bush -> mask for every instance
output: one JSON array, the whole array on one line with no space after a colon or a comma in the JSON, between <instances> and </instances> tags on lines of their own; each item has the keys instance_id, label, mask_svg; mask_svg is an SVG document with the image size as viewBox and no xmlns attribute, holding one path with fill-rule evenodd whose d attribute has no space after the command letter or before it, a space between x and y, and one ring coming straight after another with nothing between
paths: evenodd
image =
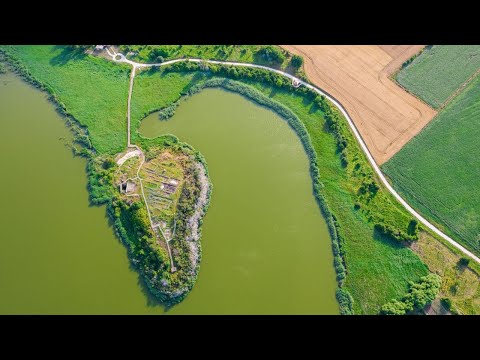
<instances>
[{"instance_id":1,"label":"bush","mask_svg":"<svg viewBox=\"0 0 480 360\"><path fill-rule=\"evenodd\" d=\"M166 107L160 110L158 114L160 120L166 120L172 117L175 113L177 106L178 108L179 102L177 101Z\"/></svg>"},{"instance_id":2,"label":"bush","mask_svg":"<svg viewBox=\"0 0 480 360\"><path fill-rule=\"evenodd\" d=\"M292 67L296 68L294 69L299 69L303 64L303 58L301 56L297 55L293 55L290 63Z\"/></svg>"},{"instance_id":3,"label":"bush","mask_svg":"<svg viewBox=\"0 0 480 360\"><path fill-rule=\"evenodd\" d=\"M109 169L113 168L116 164L114 160L110 158L109 158L105 160L103 164L103 168L108 170Z\"/></svg>"},{"instance_id":4,"label":"bush","mask_svg":"<svg viewBox=\"0 0 480 360\"><path fill-rule=\"evenodd\" d=\"M418 238L419 226L418 222L416 219L412 219L409 224L408 226L407 233L412 236L417 236Z\"/></svg>"},{"instance_id":5,"label":"bush","mask_svg":"<svg viewBox=\"0 0 480 360\"><path fill-rule=\"evenodd\" d=\"M382 234L395 240L398 241L403 242L401 241L412 242L418 240L418 234L413 235L409 235L408 233L401 230L397 228L391 226L391 225L380 222L380 223L375 223L374 228Z\"/></svg>"},{"instance_id":6,"label":"bush","mask_svg":"<svg viewBox=\"0 0 480 360\"><path fill-rule=\"evenodd\" d=\"M346 289L342 288L337 288L336 293L336 298L340 306L340 311L341 315L350 315L354 314L353 307L353 299L349 292Z\"/></svg>"},{"instance_id":7,"label":"bush","mask_svg":"<svg viewBox=\"0 0 480 360\"><path fill-rule=\"evenodd\" d=\"M457 265L460 267L467 267L469 265L470 261L470 259L465 257L461 257L458 262Z\"/></svg>"},{"instance_id":8,"label":"bush","mask_svg":"<svg viewBox=\"0 0 480 360\"><path fill-rule=\"evenodd\" d=\"M452 307L452 303L450 299L448 298L443 298L439 301L441 301L442 306L446 307L444 308L446 309L450 311L450 310Z\"/></svg>"}]
</instances>

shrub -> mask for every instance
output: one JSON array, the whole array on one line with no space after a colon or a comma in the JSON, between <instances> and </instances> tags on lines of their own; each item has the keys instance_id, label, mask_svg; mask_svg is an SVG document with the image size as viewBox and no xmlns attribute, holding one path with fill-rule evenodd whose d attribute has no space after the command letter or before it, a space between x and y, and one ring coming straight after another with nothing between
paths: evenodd
<instances>
[{"instance_id":1,"label":"shrub","mask_svg":"<svg viewBox=\"0 0 480 360\"><path fill-rule=\"evenodd\" d=\"M159 111L158 115L160 120L166 120L172 117L175 113L177 106L178 108L179 102L177 101L164 108Z\"/></svg>"},{"instance_id":2,"label":"shrub","mask_svg":"<svg viewBox=\"0 0 480 360\"><path fill-rule=\"evenodd\" d=\"M451 307L452 307L452 303L450 299L448 298L443 298L439 301L441 301L442 306L446 307L444 308L450 311Z\"/></svg>"},{"instance_id":3,"label":"shrub","mask_svg":"<svg viewBox=\"0 0 480 360\"><path fill-rule=\"evenodd\" d=\"M418 240L418 234L413 235L409 235L409 234L397 228L391 226L391 225L382 222L374 224L374 228L383 235L387 236L397 241L401 241L412 242Z\"/></svg>"},{"instance_id":4,"label":"shrub","mask_svg":"<svg viewBox=\"0 0 480 360\"><path fill-rule=\"evenodd\" d=\"M349 292L346 289L342 288L337 288L336 293L336 297L340 307L340 313L343 315L350 315L354 314L353 309L353 299Z\"/></svg>"},{"instance_id":5,"label":"shrub","mask_svg":"<svg viewBox=\"0 0 480 360\"><path fill-rule=\"evenodd\" d=\"M409 224L408 226L407 233L412 236L417 236L418 238L419 226L418 222L416 219L412 219Z\"/></svg>"},{"instance_id":6,"label":"shrub","mask_svg":"<svg viewBox=\"0 0 480 360\"><path fill-rule=\"evenodd\" d=\"M109 158L105 160L103 164L103 168L108 170L109 169L110 169L116 165L115 161L113 159Z\"/></svg>"},{"instance_id":7,"label":"shrub","mask_svg":"<svg viewBox=\"0 0 480 360\"><path fill-rule=\"evenodd\" d=\"M297 55L293 55L290 63L292 67L296 68L294 69L299 69L303 64L303 58L301 56Z\"/></svg>"},{"instance_id":8,"label":"shrub","mask_svg":"<svg viewBox=\"0 0 480 360\"><path fill-rule=\"evenodd\" d=\"M457 265L460 267L467 267L469 265L470 261L470 259L465 257L461 257L458 262Z\"/></svg>"}]
</instances>

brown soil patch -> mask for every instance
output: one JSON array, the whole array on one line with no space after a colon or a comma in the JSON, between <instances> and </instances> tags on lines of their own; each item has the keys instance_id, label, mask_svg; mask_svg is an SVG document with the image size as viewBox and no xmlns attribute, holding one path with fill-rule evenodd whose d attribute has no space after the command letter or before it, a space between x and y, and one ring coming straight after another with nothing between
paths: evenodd
<instances>
[{"instance_id":1,"label":"brown soil patch","mask_svg":"<svg viewBox=\"0 0 480 360\"><path fill-rule=\"evenodd\" d=\"M366 46L352 45L345 46L329 45L282 45L282 47L293 53L302 55L305 61L304 68L308 77L313 83L332 95L342 103L347 110L376 161L380 165L387 161L398 151L434 117L436 113L433 109L395 84L389 77L395 71L400 67L403 62L422 49L423 45L370 45Z\"/></svg>"}]
</instances>

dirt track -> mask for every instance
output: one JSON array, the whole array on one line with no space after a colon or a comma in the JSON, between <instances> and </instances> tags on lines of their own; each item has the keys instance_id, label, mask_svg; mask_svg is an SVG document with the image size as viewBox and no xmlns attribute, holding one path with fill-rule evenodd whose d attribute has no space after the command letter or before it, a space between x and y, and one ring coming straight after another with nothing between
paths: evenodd
<instances>
[{"instance_id":1,"label":"dirt track","mask_svg":"<svg viewBox=\"0 0 480 360\"><path fill-rule=\"evenodd\" d=\"M380 165L384 163L398 151L430 121L437 114L434 110L418 99L408 93L388 78L406 60L419 51L424 46L418 45L370 45L366 46L352 45L345 46L327 45L281 45L290 52L302 55L305 61L305 71L309 79L316 85L330 93L344 105L361 134L376 161Z\"/></svg>"}]
</instances>

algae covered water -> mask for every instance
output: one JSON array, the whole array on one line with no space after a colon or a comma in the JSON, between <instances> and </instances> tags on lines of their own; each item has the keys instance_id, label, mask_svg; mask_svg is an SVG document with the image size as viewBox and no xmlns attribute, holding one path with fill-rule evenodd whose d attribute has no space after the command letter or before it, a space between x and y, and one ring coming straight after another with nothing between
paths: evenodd
<instances>
[{"instance_id":1,"label":"algae covered water","mask_svg":"<svg viewBox=\"0 0 480 360\"><path fill-rule=\"evenodd\" d=\"M307 159L299 140L286 123L273 113L252 103L237 95L217 90L205 90L180 106L175 117L163 123L153 114L143 122L142 133L152 136L170 131L205 154L214 186L211 205L204 222L203 237L203 256L199 279L188 299L166 312L172 314L272 313L279 314L316 313L338 313L334 296L335 284L330 241L326 226L313 197ZM84 159L74 158L67 145L72 136L63 121L42 93L11 74L0 75L0 123L1 127L0 158L3 170L0 182L3 197L0 206L0 314L165 314L164 309L149 298L139 280L137 273L130 268L124 247L115 236L106 216L105 207L89 206Z\"/></svg>"}]
</instances>

